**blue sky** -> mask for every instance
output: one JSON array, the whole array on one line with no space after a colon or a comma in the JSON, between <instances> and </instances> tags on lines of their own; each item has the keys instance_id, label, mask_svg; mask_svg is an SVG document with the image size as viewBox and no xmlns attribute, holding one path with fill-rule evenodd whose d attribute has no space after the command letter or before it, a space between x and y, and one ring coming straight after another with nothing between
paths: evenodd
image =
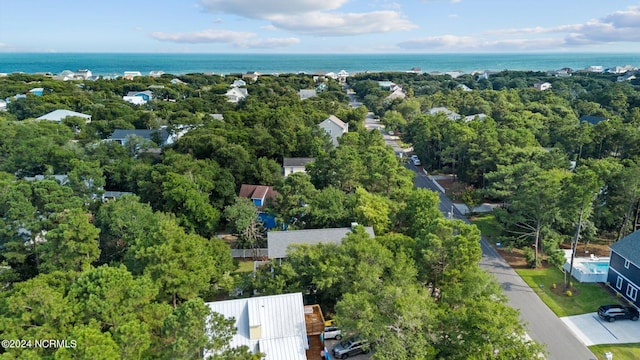
<instances>
[{"instance_id":1,"label":"blue sky","mask_svg":"<svg viewBox=\"0 0 640 360\"><path fill-rule=\"evenodd\" d=\"M341 0L35 0L4 1L0 6L0 52L81 52L216 53L447 53L470 52L640 52L640 0Z\"/></svg>"}]
</instances>

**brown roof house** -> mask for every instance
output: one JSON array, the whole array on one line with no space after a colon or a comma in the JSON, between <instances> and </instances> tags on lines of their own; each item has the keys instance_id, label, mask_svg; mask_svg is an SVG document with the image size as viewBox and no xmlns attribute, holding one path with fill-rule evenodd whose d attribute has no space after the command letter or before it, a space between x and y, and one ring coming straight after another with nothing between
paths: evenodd
<instances>
[{"instance_id":1,"label":"brown roof house","mask_svg":"<svg viewBox=\"0 0 640 360\"><path fill-rule=\"evenodd\" d=\"M271 202L274 202L276 197L279 193L274 190L272 186L256 185L242 184L238 196L251 199L253 202L259 209Z\"/></svg>"}]
</instances>

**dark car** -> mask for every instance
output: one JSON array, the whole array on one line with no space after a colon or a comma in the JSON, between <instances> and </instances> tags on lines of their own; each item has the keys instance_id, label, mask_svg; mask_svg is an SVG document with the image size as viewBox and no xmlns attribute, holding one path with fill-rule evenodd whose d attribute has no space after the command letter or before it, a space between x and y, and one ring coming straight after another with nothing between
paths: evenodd
<instances>
[{"instance_id":1,"label":"dark car","mask_svg":"<svg viewBox=\"0 0 640 360\"><path fill-rule=\"evenodd\" d=\"M366 340L355 338L345 340L337 344L333 349L333 354L336 358L340 359L344 359L350 356L369 352L369 345Z\"/></svg>"},{"instance_id":2,"label":"dark car","mask_svg":"<svg viewBox=\"0 0 640 360\"><path fill-rule=\"evenodd\" d=\"M598 316L602 319L606 321L612 322L616 320L623 319L630 319L634 321L638 320L640 316L639 311L634 307L630 306L626 306L615 304L610 305L604 305L598 308Z\"/></svg>"}]
</instances>

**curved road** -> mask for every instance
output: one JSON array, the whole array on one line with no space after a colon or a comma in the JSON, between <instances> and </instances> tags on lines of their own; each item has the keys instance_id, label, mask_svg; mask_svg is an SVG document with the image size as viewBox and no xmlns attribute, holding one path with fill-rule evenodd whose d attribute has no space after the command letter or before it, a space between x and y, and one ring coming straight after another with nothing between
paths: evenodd
<instances>
[{"instance_id":1,"label":"curved road","mask_svg":"<svg viewBox=\"0 0 640 360\"><path fill-rule=\"evenodd\" d=\"M521 319L526 323L529 336L545 346L548 353L546 358L550 360L595 360L596 358L593 354L571 331L540 299L535 293L494 249L483 238L481 242L482 254L481 267L496 277L508 299L508 304L512 307L519 310ZM430 178L423 173L422 168L410 164L406 166L415 171L417 175L414 181L416 187L427 188L439 193L440 199L440 211L447 217L453 209L452 216L468 223L468 219L456 209L446 195L442 193Z\"/></svg>"}]
</instances>

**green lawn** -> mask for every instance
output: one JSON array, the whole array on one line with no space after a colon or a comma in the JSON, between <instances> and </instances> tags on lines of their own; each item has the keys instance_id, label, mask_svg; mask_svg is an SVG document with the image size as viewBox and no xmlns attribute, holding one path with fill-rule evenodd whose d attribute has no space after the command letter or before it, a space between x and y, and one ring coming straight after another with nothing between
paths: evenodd
<instances>
[{"instance_id":1,"label":"green lawn","mask_svg":"<svg viewBox=\"0 0 640 360\"><path fill-rule=\"evenodd\" d=\"M559 288L563 287L564 275L558 268L552 267L545 269L517 269L516 271L524 280L538 295L545 304L559 317L582 314L596 311L599 306L603 304L617 302L617 299L612 296L598 284L594 283L580 283L574 280L573 285L578 289L577 293L570 297L564 294L557 294L551 291L552 284L556 283Z\"/></svg>"},{"instance_id":2,"label":"green lawn","mask_svg":"<svg viewBox=\"0 0 640 360\"><path fill-rule=\"evenodd\" d=\"M604 354L607 352L612 352L614 360L633 360L640 359L640 344L636 343L631 344L625 344L595 345L588 347L599 360L605 360L606 358Z\"/></svg>"},{"instance_id":3,"label":"green lawn","mask_svg":"<svg viewBox=\"0 0 640 360\"><path fill-rule=\"evenodd\" d=\"M471 222L477 226L480 230L482 234L486 239L492 243L495 243L494 238L500 235L500 229L495 219L495 216L489 213L477 215L471 218Z\"/></svg>"},{"instance_id":4,"label":"green lawn","mask_svg":"<svg viewBox=\"0 0 640 360\"><path fill-rule=\"evenodd\" d=\"M239 268L235 271L239 273L242 272L252 272L253 270L253 261L239 261Z\"/></svg>"}]
</instances>

